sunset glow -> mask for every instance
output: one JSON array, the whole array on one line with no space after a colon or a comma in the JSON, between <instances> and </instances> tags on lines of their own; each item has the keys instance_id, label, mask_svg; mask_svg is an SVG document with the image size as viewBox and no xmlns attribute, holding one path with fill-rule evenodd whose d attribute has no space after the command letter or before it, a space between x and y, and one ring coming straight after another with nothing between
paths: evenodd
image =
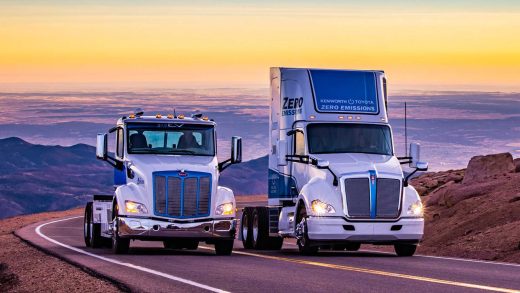
<instances>
[{"instance_id":1,"label":"sunset glow","mask_svg":"<svg viewBox=\"0 0 520 293\"><path fill-rule=\"evenodd\" d=\"M69 4L65 1L5 1L0 4L0 80L1 84L18 83L74 83L143 84L177 86L228 86L257 85L267 87L268 66L283 66L384 69L392 81L394 88L419 89L433 89L520 90L520 9L514 5L471 7L465 1L442 9L432 4L411 6L402 1L395 5L389 5L375 0L363 5L347 5L332 1L322 1L320 6L306 2L287 1L282 5L271 2L248 2L242 1L202 2L190 6L157 1L153 6L141 1L95 1L88 4Z\"/></svg>"}]
</instances>

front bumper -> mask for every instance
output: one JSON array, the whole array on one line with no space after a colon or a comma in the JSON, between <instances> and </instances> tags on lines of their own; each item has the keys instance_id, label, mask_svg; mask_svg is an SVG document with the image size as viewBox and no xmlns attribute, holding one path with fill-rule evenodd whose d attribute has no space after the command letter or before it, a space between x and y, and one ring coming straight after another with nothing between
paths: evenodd
<instances>
[{"instance_id":1,"label":"front bumper","mask_svg":"<svg viewBox=\"0 0 520 293\"><path fill-rule=\"evenodd\" d=\"M424 218L402 218L394 222L349 222L340 217L310 217L307 219L308 237L313 241L322 243L347 242L372 243L391 243L402 242L417 243L422 239L424 230Z\"/></svg>"},{"instance_id":2,"label":"front bumper","mask_svg":"<svg viewBox=\"0 0 520 293\"><path fill-rule=\"evenodd\" d=\"M203 240L222 239L235 239L237 222L236 219L208 220L198 222L176 223L153 219L129 217L120 217L118 220L119 236L125 238L148 240L159 240L175 238L187 238Z\"/></svg>"}]
</instances>

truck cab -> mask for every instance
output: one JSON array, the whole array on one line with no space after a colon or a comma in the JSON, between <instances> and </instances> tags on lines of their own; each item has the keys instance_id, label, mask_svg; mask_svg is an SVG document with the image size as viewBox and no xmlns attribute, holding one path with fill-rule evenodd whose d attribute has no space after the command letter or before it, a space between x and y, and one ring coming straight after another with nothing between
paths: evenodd
<instances>
[{"instance_id":1,"label":"truck cab","mask_svg":"<svg viewBox=\"0 0 520 293\"><path fill-rule=\"evenodd\" d=\"M416 171L427 171L427 163L419 162L420 148L418 144L410 144L411 156L398 158L394 151L392 128L388 122L386 80L384 71L304 69L300 68L271 68L270 141L268 184L268 206L246 208L242 221L250 224L240 232L245 247L258 247L258 243L277 243L270 247L279 248L285 237L295 237L301 253L312 254L325 247L343 250L357 250L362 243L393 244L398 255L412 255L423 235L424 222L421 201L415 189L408 184L409 176L404 174L401 165L408 164Z\"/></svg>"},{"instance_id":2,"label":"truck cab","mask_svg":"<svg viewBox=\"0 0 520 293\"><path fill-rule=\"evenodd\" d=\"M176 249L196 249L200 241L215 245L216 253L227 255L231 253L236 232L235 199L232 190L218 185L220 173L229 165L241 162L241 137L232 137L232 158L220 163L217 160L216 123L208 118L199 114L188 117L172 114L165 115L145 116L142 110L120 118L114 127L106 133L98 134L96 153L97 158L107 162L114 167L114 195L94 195L93 202L88 203L85 212L85 241L87 246L98 247L105 243L112 247L115 253L127 253L131 240L163 241L165 248ZM114 154L108 153L108 133L114 138Z\"/></svg>"}]
</instances>

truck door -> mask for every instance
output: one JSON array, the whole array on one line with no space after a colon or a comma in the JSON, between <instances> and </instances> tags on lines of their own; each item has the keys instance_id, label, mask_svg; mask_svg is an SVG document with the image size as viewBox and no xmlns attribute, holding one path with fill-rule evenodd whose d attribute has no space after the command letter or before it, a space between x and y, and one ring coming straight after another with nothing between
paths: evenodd
<instances>
[{"instance_id":1,"label":"truck door","mask_svg":"<svg viewBox=\"0 0 520 293\"><path fill-rule=\"evenodd\" d=\"M295 160L289 161L291 175L296 181L297 188L296 192L298 193L306 182L308 182L308 168L309 166L306 160L303 159L307 155L305 145L305 136L304 132L302 128L296 128L296 132L292 137L292 155L294 155ZM298 161L298 157L302 159L302 161Z\"/></svg>"}]
</instances>

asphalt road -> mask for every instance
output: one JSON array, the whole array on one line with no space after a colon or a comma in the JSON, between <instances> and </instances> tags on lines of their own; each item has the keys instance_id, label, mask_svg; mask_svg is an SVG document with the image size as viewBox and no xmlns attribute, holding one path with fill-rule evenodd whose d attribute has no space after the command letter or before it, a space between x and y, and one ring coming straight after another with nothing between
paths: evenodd
<instances>
[{"instance_id":1,"label":"asphalt road","mask_svg":"<svg viewBox=\"0 0 520 293\"><path fill-rule=\"evenodd\" d=\"M164 250L161 242L132 242L130 255L113 255L110 249L94 249L86 248L83 241L83 217L76 217L31 225L17 231L17 235L38 246L72 262L123 283L134 291L161 292L198 292L207 290L221 292L280 292L285 291L310 292L476 292L488 291L507 292L520 292L520 265L424 256L398 257L390 253L370 251L346 252L322 252L317 256L299 256L294 240L285 240L282 251L266 251L244 250L240 241L235 240L235 250L231 256L216 256L211 245L201 244L196 251Z\"/></svg>"}]
</instances>

